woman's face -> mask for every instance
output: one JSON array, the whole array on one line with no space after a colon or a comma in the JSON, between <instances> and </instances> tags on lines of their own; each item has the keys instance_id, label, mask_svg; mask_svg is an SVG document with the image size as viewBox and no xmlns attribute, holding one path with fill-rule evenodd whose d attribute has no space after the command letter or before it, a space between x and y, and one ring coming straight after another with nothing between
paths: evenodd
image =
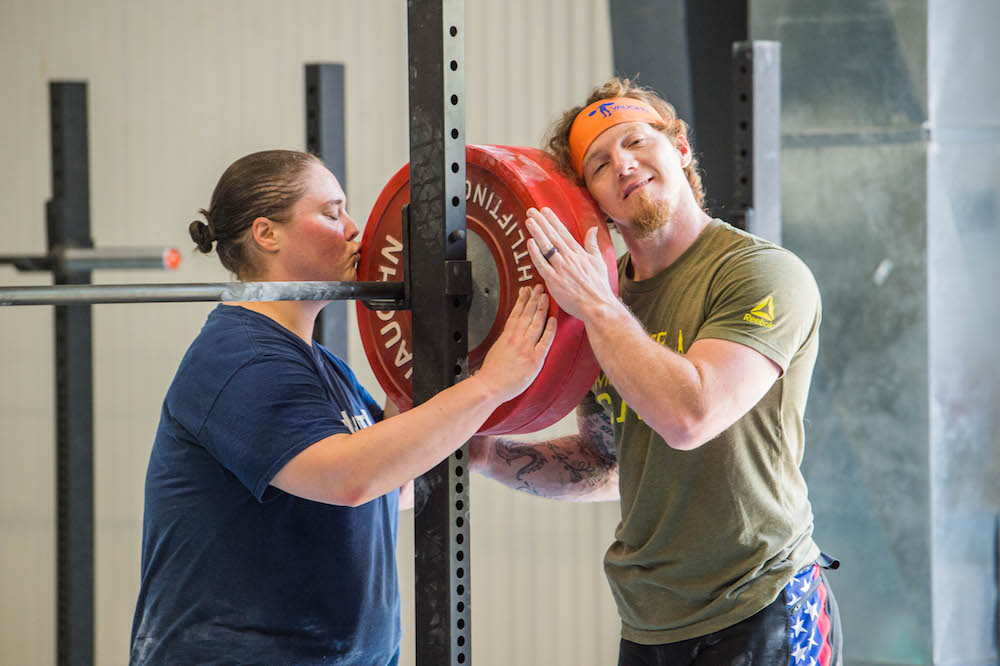
<instances>
[{"instance_id":1,"label":"woman's face","mask_svg":"<svg viewBox=\"0 0 1000 666\"><path fill-rule=\"evenodd\" d=\"M346 210L346 196L333 174L321 164L313 163L305 173L306 188L303 195L292 207L290 219L278 227L282 242L276 256L282 279L297 281L355 281L360 249L359 229Z\"/></svg>"}]
</instances>

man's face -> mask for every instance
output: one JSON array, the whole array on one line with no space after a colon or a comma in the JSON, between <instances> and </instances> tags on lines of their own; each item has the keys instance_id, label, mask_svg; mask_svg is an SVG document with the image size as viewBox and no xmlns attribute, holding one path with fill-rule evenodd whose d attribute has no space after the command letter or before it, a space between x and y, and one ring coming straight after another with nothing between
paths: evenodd
<instances>
[{"instance_id":1,"label":"man's face","mask_svg":"<svg viewBox=\"0 0 1000 666\"><path fill-rule=\"evenodd\" d=\"M360 247L359 229L346 210L346 197L338 182L331 172L321 165L315 164L309 167L305 175L306 189L302 197L293 205L290 220L279 228L283 237L279 258L287 274L296 280L349 281L355 280Z\"/></svg>"},{"instance_id":2,"label":"man's face","mask_svg":"<svg viewBox=\"0 0 1000 666\"><path fill-rule=\"evenodd\" d=\"M676 146L662 133L645 122L632 122L613 126L599 135L589 148L583 160L583 176L588 189L602 209L617 226L637 238L645 237L668 222L684 187L689 187L682 168L690 162L690 147L683 138L678 138Z\"/></svg>"}]
</instances>

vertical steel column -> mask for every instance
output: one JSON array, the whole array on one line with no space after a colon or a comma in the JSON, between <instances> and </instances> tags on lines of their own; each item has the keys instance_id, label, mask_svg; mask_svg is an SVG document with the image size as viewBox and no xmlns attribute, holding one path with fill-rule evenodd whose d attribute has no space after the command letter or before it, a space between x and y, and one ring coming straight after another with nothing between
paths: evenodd
<instances>
[{"instance_id":1,"label":"vertical steel column","mask_svg":"<svg viewBox=\"0 0 1000 666\"><path fill-rule=\"evenodd\" d=\"M414 364L412 383L414 404L420 404L467 375L467 315L471 290L471 273L466 257L464 82L464 4L462 0L408 0L410 182L410 228ZM418 480L415 525L416 626L416 661L419 666L471 663L467 445Z\"/></svg>"},{"instance_id":2,"label":"vertical steel column","mask_svg":"<svg viewBox=\"0 0 1000 666\"><path fill-rule=\"evenodd\" d=\"M731 97L732 43L749 39L749 0L646 0L642 3L613 0L609 5L612 30L615 73L624 76L639 76L639 82L654 89L674 105L679 114L692 127L691 136L701 167L707 207L713 215L731 221L739 206L732 200L733 162L730 156L733 142L730 101Z\"/></svg>"},{"instance_id":3,"label":"vertical steel column","mask_svg":"<svg viewBox=\"0 0 1000 666\"><path fill-rule=\"evenodd\" d=\"M781 244L781 217L780 156L781 141L780 118L780 42L758 41L735 42L732 49L733 117L733 194L731 199L734 210L731 220L732 224L773 242Z\"/></svg>"},{"instance_id":4,"label":"vertical steel column","mask_svg":"<svg viewBox=\"0 0 1000 666\"><path fill-rule=\"evenodd\" d=\"M347 192L346 167L346 129L344 64L323 63L305 65L306 150L318 156L338 179L342 188ZM347 334L348 302L336 300L325 307L317 319L313 337L338 357L347 359Z\"/></svg>"},{"instance_id":5,"label":"vertical steel column","mask_svg":"<svg viewBox=\"0 0 1000 666\"><path fill-rule=\"evenodd\" d=\"M55 307L56 406L57 570L57 659L59 664L78 666L94 663L94 501L93 478L93 387L91 309L88 304ZM87 116L87 92L85 83L51 82L50 87L50 107L53 195L47 206L47 230L50 257L59 248L93 248L90 236L89 179ZM55 267L54 284L90 284L90 271L67 272Z\"/></svg>"},{"instance_id":6,"label":"vertical steel column","mask_svg":"<svg viewBox=\"0 0 1000 666\"><path fill-rule=\"evenodd\" d=\"M732 43L749 39L749 0L717 0L713 2L686 0L688 40L691 68L691 80L694 115L692 119L695 149L701 156L700 165L703 170L703 182L706 192L706 200L713 215L729 221L739 206L732 199L733 163L731 157L733 139L732 124L732 110L729 103L732 98Z\"/></svg>"}]
</instances>

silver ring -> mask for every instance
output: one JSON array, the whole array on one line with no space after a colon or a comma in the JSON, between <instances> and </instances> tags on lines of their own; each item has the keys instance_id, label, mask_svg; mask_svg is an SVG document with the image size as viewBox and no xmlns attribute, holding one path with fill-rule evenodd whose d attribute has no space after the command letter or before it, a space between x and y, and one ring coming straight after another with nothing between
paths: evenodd
<instances>
[{"instance_id":1,"label":"silver ring","mask_svg":"<svg viewBox=\"0 0 1000 666\"><path fill-rule=\"evenodd\" d=\"M558 248L553 244L542 256L547 262L557 251L558 253Z\"/></svg>"}]
</instances>

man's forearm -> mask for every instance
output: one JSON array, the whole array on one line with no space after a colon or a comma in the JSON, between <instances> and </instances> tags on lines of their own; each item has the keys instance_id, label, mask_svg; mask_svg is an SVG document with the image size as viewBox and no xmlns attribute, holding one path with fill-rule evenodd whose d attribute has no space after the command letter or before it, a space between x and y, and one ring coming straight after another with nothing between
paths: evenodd
<instances>
[{"instance_id":1,"label":"man's forearm","mask_svg":"<svg viewBox=\"0 0 1000 666\"><path fill-rule=\"evenodd\" d=\"M571 435L546 442L528 443L502 438L491 440L488 462L481 471L484 475L512 488L547 498L571 501L605 501L618 499L618 477L617 460L580 435Z\"/></svg>"},{"instance_id":2,"label":"man's forearm","mask_svg":"<svg viewBox=\"0 0 1000 666\"><path fill-rule=\"evenodd\" d=\"M585 321L588 340L603 371L627 405L671 445L680 445L688 441L690 432L704 417L706 411L704 378L697 367L684 356L656 343L623 303L617 302L609 307L594 308Z\"/></svg>"}]
</instances>

